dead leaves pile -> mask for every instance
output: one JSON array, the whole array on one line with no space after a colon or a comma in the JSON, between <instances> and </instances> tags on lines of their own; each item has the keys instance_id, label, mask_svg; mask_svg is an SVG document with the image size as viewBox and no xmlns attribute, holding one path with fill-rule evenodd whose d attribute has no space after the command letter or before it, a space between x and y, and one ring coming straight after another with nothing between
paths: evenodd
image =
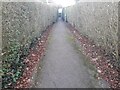
<instances>
[{"instance_id":1,"label":"dead leaves pile","mask_svg":"<svg viewBox=\"0 0 120 90\"><path fill-rule=\"evenodd\" d=\"M99 74L99 75L98 79L102 78L102 79L106 80L109 84L111 88L120 88L120 79L119 77L120 73L120 69L116 67L111 63L112 59L112 58L109 57L111 56L105 56L102 49L103 49L103 48L96 46L93 41L84 36L80 34L80 32L75 29L70 25L68 25L69 28L71 32L78 41L79 39L79 41L81 45L80 45L83 49L83 53L88 57L89 57L91 62L94 64L97 69L97 71Z\"/></svg>"},{"instance_id":2,"label":"dead leaves pile","mask_svg":"<svg viewBox=\"0 0 120 90\"><path fill-rule=\"evenodd\" d=\"M42 37L37 40L39 40L37 45L31 49L29 54L24 61L26 65L24 72L21 78L17 81L17 86L16 84L15 88L30 88L31 87L31 83L32 79L31 78L33 74L34 69L37 73L36 65L37 67L37 65L44 55L44 53L45 51L48 38L49 35L51 30L51 27L49 27L47 31L43 33Z\"/></svg>"}]
</instances>

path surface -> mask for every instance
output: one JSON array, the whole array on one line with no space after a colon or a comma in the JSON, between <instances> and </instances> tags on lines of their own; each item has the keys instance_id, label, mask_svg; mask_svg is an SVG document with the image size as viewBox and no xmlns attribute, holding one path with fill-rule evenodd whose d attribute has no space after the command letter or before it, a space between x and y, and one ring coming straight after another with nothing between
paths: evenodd
<instances>
[{"instance_id":1,"label":"path surface","mask_svg":"<svg viewBox=\"0 0 120 90\"><path fill-rule=\"evenodd\" d=\"M83 63L84 58L83 58L82 54L80 55L78 54L72 45L71 41L68 39L71 37L70 33L68 29L63 22L59 20L53 27L53 31L51 37L50 42L47 49L46 54L42 62L42 68L38 73L38 75L36 81L36 88L90 88L94 87L91 82L90 75L88 73L86 68Z\"/></svg>"}]
</instances>

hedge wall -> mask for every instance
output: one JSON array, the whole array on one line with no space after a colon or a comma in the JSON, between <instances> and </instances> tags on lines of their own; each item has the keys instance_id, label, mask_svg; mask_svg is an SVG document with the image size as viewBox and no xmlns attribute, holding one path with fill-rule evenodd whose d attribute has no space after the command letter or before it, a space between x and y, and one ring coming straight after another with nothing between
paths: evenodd
<instances>
[{"instance_id":1,"label":"hedge wall","mask_svg":"<svg viewBox=\"0 0 120 90\"><path fill-rule=\"evenodd\" d=\"M57 8L51 5L48 6L48 5L38 2L2 2L2 41L2 71L3 69L2 86L4 88L8 88L11 84L16 83L17 80L21 75L23 71L24 65L23 60L28 53L30 48L34 46L33 45L38 37L40 37L47 27L53 23L56 19Z\"/></svg>"}]
</instances>

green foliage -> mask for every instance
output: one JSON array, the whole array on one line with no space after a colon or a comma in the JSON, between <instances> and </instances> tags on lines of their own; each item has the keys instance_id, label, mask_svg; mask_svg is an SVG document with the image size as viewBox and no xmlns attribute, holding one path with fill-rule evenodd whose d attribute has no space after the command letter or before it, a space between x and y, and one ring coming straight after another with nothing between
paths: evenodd
<instances>
[{"instance_id":1,"label":"green foliage","mask_svg":"<svg viewBox=\"0 0 120 90\"><path fill-rule=\"evenodd\" d=\"M6 51L8 52L2 56L2 61L3 59L2 64L3 62L2 69L3 73L2 80L2 88L10 88L15 85L17 81L23 73L25 65L24 61L23 61L26 56L28 55L30 48L32 48L36 43L37 38L33 39L32 41L30 41L31 43L29 47L27 44L21 47L21 44L19 43L15 40L8 40L11 42L9 42L10 44Z\"/></svg>"},{"instance_id":2,"label":"green foliage","mask_svg":"<svg viewBox=\"0 0 120 90\"><path fill-rule=\"evenodd\" d=\"M19 78L22 74L23 71L22 71L24 67L23 59L22 61L21 59L20 55L21 57L20 48L20 44L15 41L11 41L10 44L9 50L6 54L2 56L2 61L3 59L2 64L3 62L2 68L3 72L2 81L2 88L8 88L12 86L12 85L16 83L17 79L19 79Z\"/></svg>"}]
</instances>

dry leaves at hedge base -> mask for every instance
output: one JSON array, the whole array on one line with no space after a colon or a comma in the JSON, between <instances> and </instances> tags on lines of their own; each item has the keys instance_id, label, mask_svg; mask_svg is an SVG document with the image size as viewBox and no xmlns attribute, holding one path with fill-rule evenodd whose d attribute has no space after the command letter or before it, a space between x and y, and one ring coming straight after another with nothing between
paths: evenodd
<instances>
[{"instance_id":1,"label":"dry leaves at hedge base","mask_svg":"<svg viewBox=\"0 0 120 90\"><path fill-rule=\"evenodd\" d=\"M98 73L100 77L97 78L102 78L108 82L111 88L120 88L120 77L119 79L120 72L119 68L115 67L113 63L115 62L112 62L113 58L112 59L110 55L108 56L105 55L105 52L102 47L100 47L96 45L95 45L94 41L91 40L81 34L75 29L70 25L67 24L67 25L69 28L71 32L74 36L80 43L81 45L79 46L82 46L83 54L85 54L88 58L89 56L90 61L96 66L97 70Z\"/></svg>"}]
</instances>

